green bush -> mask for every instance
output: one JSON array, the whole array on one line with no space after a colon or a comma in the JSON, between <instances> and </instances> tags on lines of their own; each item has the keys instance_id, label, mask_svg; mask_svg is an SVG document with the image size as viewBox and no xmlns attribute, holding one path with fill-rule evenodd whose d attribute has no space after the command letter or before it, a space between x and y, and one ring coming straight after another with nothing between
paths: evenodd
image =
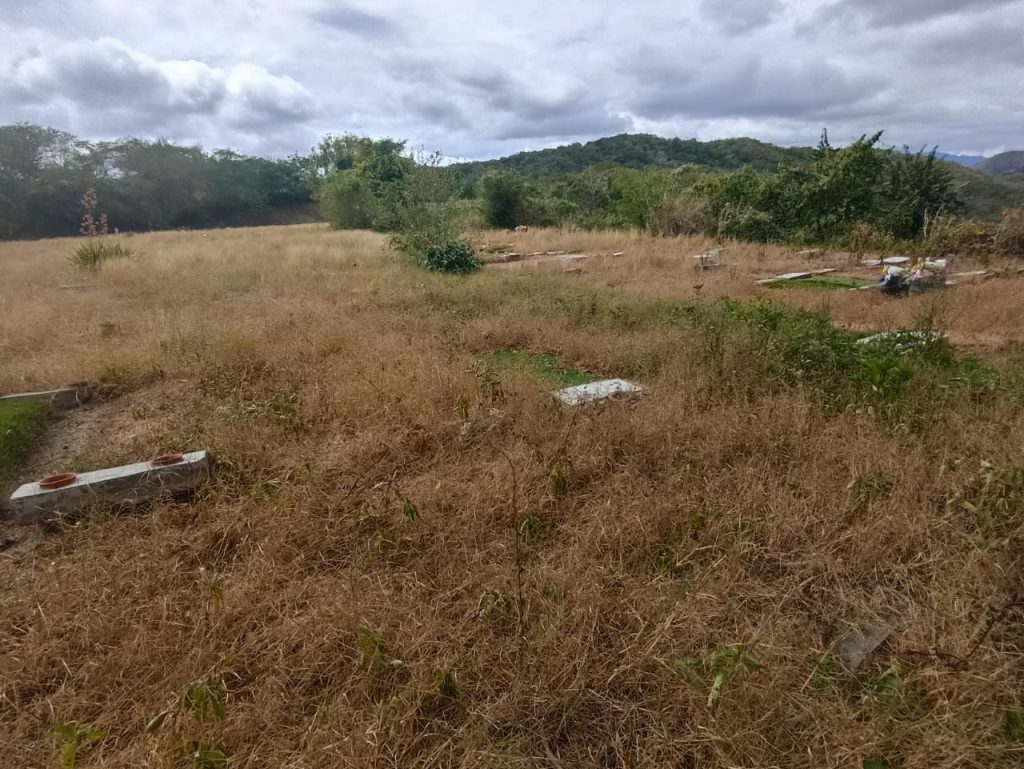
<instances>
[{"instance_id":1,"label":"green bush","mask_svg":"<svg viewBox=\"0 0 1024 769\"><path fill-rule=\"evenodd\" d=\"M378 207L377 202L371 192L368 184L357 171L349 170L331 175L319 190L319 202L322 215L334 229L367 229L373 227Z\"/></svg>"},{"instance_id":2,"label":"green bush","mask_svg":"<svg viewBox=\"0 0 1024 769\"><path fill-rule=\"evenodd\" d=\"M423 260L423 266L430 271L458 274L468 274L478 271L482 266L473 249L469 244L463 241L450 241L441 245L433 246L428 249Z\"/></svg>"},{"instance_id":3,"label":"green bush","mask_svg":"<svg viewBox=\"0 0 1024 769\"><path fill-rule=\"evenodd\" d=\"M480 194L485 217L489 225L496 228L512 229L521 224L527 197L527 189L523 178L513 173L502 171L495 171L487 174L480 180Z\"/></svg>"},{"instance_id":4,"label":"green bush","mask_svg":"<svg viewBox=\"0 0 1024 769\"><path fill-rule=\"evenodd\" d=\"M116 259L132 258L135 254L134 250L118 241L109 241L99 238L89 238L75 249L68 257L69 262L76 267L86 269L98 269L104 262Z\"/></svg>"}]
</instances>

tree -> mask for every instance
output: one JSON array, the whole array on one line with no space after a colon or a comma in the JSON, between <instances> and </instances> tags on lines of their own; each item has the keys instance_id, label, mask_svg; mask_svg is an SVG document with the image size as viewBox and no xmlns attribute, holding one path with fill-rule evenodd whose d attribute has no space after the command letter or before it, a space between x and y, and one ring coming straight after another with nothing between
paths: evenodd
<instances>
[{"instance_id":1,"label":"tree","mask_svg":"<svg viewBox=\"0 0 1024 769\"><path fill-rule=\"evenodd\" d=\"M516 174L503 171L492 171L483 176L480 182L480 192L485 218L489 225L496 228L513 229L521 223L526 202L527 194L526 186L522 178Z\"/></svg>"}]
</instances>

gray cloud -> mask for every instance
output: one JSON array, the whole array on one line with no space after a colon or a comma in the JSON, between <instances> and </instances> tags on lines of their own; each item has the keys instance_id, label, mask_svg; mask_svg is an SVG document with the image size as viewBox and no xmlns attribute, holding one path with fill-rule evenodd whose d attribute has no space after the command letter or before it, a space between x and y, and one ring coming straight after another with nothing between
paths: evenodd
<instances>
[{"instance_id":1,"label":"gray cloud","mask_svg":"<svg viewBox=\"0 0 1024 769\"><path fill-rule=\"evenodd\" d=\"M374 38L383 38L394 37L399 34L399 29L396 23L389 19L357 8L349 5L334 5L321 8L312 13L312 18L320 23L333 28L356 35Z\"/></svg>"},{"instance_id":2,"label":"gray cloud","mask_svg":"<svg viewBox=\"0 0 1024 769\"><path fill-rule=\"evenodd\" d=\"M838 142L884 128L893 144L939 144L944 151L974 154L1019 146L1024 107L1018 72L1024 60L1024 0L765 0L646 0L597 6L589 0L479 0L420 0L412 13L408 0L294 0L290 4L261 0L184 0L158 5L118 0L0 0L0 123L30 119L99 139L131 133L257 152L302 152L328 131L408 138L410 145L461 157L484 157L638 130L703 139L746 135L782 143L811 144L826 125Z\"/></svg>"},{"instance_id":3,"label":"gray cloud","mask_svg":"<svg viewBox=\"0 0 1024 769\"><path fill-rule=\"evenodd\" d=\"M700 11L703 18L729 35L741 35L765 27L779 17L785 9L781 0L761 0L755 3L748 0L701 0Z\"/></svg>"},{"instance_id":4,"label":"gray cloud","mask_svg":"<svg viewBox=\"0 0 1024 769\"><path fill-rule=\"evenodd\" d=\"M859 15L872 25L882 27L902 27L940 17L955 14L969 14L1014 4L1019 0L839 0L824 7L820 18L835 14L840 16Z\"/></svg>"}]
</instances>

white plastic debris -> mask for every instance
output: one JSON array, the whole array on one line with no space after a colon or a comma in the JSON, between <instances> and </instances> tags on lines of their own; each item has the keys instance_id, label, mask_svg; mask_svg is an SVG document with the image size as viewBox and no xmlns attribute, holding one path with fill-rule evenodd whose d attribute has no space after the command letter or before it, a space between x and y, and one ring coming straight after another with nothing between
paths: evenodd
<instances>
[{"instance_id":1,"label":"white plastic debris","mask_svg":"<svg viewBox=\"0 0 1024 769\"><path fill-rule=\"evenodd\" d=\"M555 397L567 405L574 406L579 404L601 400L620 394L633 394L642 392L642 387L623 379L607 379L576 386L561 389L554 392Z\"/></svg>"}]
</instances>

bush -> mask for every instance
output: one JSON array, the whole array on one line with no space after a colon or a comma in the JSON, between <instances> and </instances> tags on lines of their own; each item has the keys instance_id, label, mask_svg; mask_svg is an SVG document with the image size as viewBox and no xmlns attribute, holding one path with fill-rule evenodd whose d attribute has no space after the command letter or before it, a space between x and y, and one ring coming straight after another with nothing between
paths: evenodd
<instances>
[{"instance_id":1,"label":"bush","mask_svg":"<svg viewBox=\"0 0 1024 769\"><path fill-rule=\"evenodd\" d=\"M975 256L988 252L991 247L993 239L992 235L982 223L975 220L954 216L939 216L929 223L925 236L915 250L918 255L933 258L943 257L949 255L968 255Z\"/></svg>"},{"instance_id":2,"label":"bush","mask_svg":"<svg viewBox=\"0 0 1024 769\"><path fill-rule=\"evenodd\" d=\"M104 262L114 259L132 258L135 254L134 250L118 241L108 241L97 238L89 238L75 249L68 257L70 263L79 268L97 270Z\"/></svg>"},{"instance_id":3,"label":"bush","mask_svg":"<svg viewBox=\"0 0 1024 769\"><path fill-rule=\"evenodd\" d=\"M463 241L450 241L444 244L429 247L423 260L423 266L430 271L458 274L469 274L481 270L482 264L469 244Z\"/></svg>"},{"instance_id":4,"label":"bush","mask_svg":"<svg viewBox=\"0 0 1024 769\"><path fill-rule=\"evenodd\" d=\"M1009 256L1024 257L1024 209L1012 209L1004 212L995 237L995 244L998 250Z\"/></svg>"},{"instance_id":5,"label":"bush","mask_svg":"<svg viewBox=\"0 0 1024 769\"><path fill-rule=\"evenodd\" d=\"M334 174L324 184L319 193L320 210L325 220L335 229L367 229L372 227L375 221L378 205L367 183L356 171L350 170Z\"/></svg>"},{"instance_id":6,"label":"bush","mask_svg":"<svg viewBox=\"0 0 1024 769\"><path fill-rule=\"evenodd\" d=\"M487 174L480 180L480 193L485 217L489 225L496 228L512 229L522 223L524 210L526 206L527 192L526 186L522 178L516 174L502 171L495 171Z\"/></svg>"},{"instance_id":7,"label":"bush","mask_svg":"<svg viewBox=\"0 0 1024 769\"><path fill-rule=\"evenodd\" d=\"M420 264L424 264L427 253L434 248L444 246L458 240L462 230L464 212L459 200L457 180L450 169L438 166L438 158L430 158L427 164L417 165L405 176L393 212L397 230L391 238L391 245L398 251Z\"/></svg>"},{"instance_id":8,"label":"bush","mask_svg":"<svg viewBox=\"0 0 1024 769\"><path fill-rule=\"evenodd\" d=\"M675 197L667 198L656 207L651 217L651 229L654 234L665 236L696 235L714 231L715 226L708 201L689 195L682 195Z\"/></svg>"}]
</instances>

